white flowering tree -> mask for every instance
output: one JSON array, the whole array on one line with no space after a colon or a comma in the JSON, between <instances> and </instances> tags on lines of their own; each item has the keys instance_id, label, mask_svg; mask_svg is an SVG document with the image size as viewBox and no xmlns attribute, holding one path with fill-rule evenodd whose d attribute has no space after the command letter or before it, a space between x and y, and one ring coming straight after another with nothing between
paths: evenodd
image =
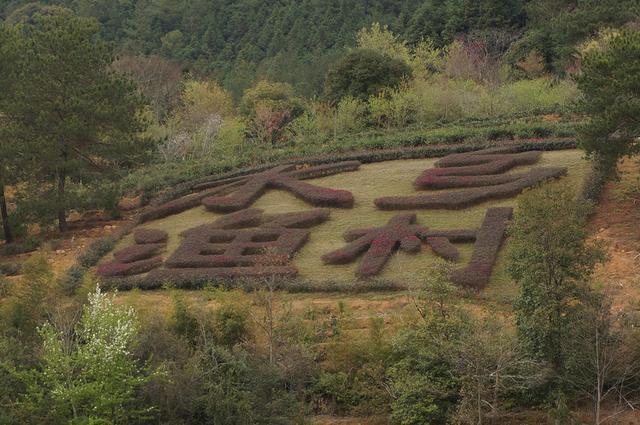
<instances>
[{"instance_id":1,"label":"white flowering tree","mask_svg":"<svg viewBox=\"0 0 640 425\"><path fill-rule=\"evenodd\" d=\"M73 418L73 423L95 423L126 423L135 418L140 419L150 413L149 409L137 409L134 405L136 390L149 378L137 364L131 352L131 347L138 328L138 321L134 309L114 305L115 295L104 294L97 285L95 292L88 295L88 302L71 338L52 324L48 322L39 329L43 341L43 380L58 414Z\"/></svg>"}]
</instances>

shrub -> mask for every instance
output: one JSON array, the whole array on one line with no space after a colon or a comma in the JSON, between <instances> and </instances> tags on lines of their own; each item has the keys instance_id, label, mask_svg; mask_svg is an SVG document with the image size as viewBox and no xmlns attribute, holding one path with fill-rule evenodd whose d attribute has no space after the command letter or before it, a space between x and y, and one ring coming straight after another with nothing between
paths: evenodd
<instances>
[{"instance_id":1,"label":"shrub","mask_svg":"<svg viewBox=\"0 0 640 425\"><path fill-rule=\"evenodd\" d=\"M301 115L305 109L304 105L301 99L296 96L293 87L289 84L285 83L271 82L264 80L257 82L254 86L246 90L242 98L240 105L240 111L245 117L252 118L254 117L259 106L263 106L274 112L287 112L289 116L293 119Z\"/></svg>"},{"instance_id":2,"label":"shrub","mask_svg":"<svg viewBox=\"0 0 640 425\"><path fill-rule=\"evenodd\" d=\"M0 275L9 276L14 276L20 274L22 268L22 264L18 262L0 262Z\"/></svg>"},{"instance_id":3,"label":"shrub","mask_svg":"<svg viewBox=\"0 0 640 425\"><path fill-rule=\"evenodd\" d=\"M60 286L66 294L70 295L75 293L76 290L81 287L84 281L84 278L87 272L87 269L78 264L74 264L67 270L64 276L60 281Z\"/></svg>"},{"instance_id":4,"label":"shrub","mask_svg":"<svg viewBox=\"0 0 640 425\"><path fill-rule=\"evenodd\" d=\"M32 252L38 249L42 242L40 238L34 236L30 236L22 240L0 246L0 256L9 256Z\"/></svg>"},{"instance_id":5,"label":"shrub","mask_svg":"<svg viewBox=\"0 0 640 425\"><path fill-rule=\"evenodd\" d=\"M312 112L305 113L288 124L287 131L296 144L313 144L322 143L327 136L323 133L320 127L317 116Z\"/></svg>"},{"instance_id":6,"label":"shrub","mask_svg":"<svg viewBox=\"0 0 640 425\"><path fill-rule=\"evenodd\" d=\"M468 265L461 269L453 271L452 276L452 281L459 285L476 289L483 289L488 283L490 279L493 266L497 258L498 253L506 234L506 230L513 213L512 208L506 207L500 208L490 208L487 212L484 220L477 232L472 256Z\"/></svg>"},{"instance_id":7,"label":"shrub","mask_svg":"<svg viewBox=\"0 0 640 425\"><path fill-rule=\"evenodd\" d=\"M396 89L386 89L374 96L368 98L368 106L371 120L380 128L397 128L407 126L415 121L417 109L417 102L414 92L404 85Z\"/></svg>"},{"instance_id":8,"label":"shrub","mask_svg":"<svg viewBox=\"0 0 640 425\"><path fill-rule=\"evenodd\" d=\"M367 116L367 104L362 100L349 96L344 96L339 102L336 107L335 116L335 132L339 134L354 133L362 130L366 126Z\"/></svg>"},{"instance_id":9,"label":"shrub","mask_svg":"<svg viewBox=\"0 0 640 425\"><path fill-rule=\"evenodd\" d=\"M557 112L564 112L570 107L571 103L577 99L579 94L577 87L572 81L565 81L553 82L552 80L541 78L532 80L522 80L510 83L501 87L498 93L498 107L499 114L504 115L512 114L516 112L523 114L533 114Z\"/></svg>"},{"instance_id":10,"label":"shrub","mask_svg":"<svg viewBox=\"0 0 640 425\"><path fill-rule=\"evenodd\" d=\"M157 254L165 247L166 243L156 243L152 244L133 245L114 252L114 258L121 263L130 263L149 258Z\"/></svg>"},{"instance_id":11,"label":"shrub","mask_svg":"<svg viewBox=\"0 0 640 425\"><path fill-rule=\"evenodd\" d=\"M411 75L411 69L404 61L373 50L365 49L353 49L342 58L328 71L325 83L325 96L332 101L337 102L348 95L363 100L377 94L385 88L398 86L402 80Z\"/></svg>"},{"instance_id":12,"label":"shrub","mask_svg":"<svg viewBox=\"0 0 640 425\"><path fill-rule=\"evenodd\" d=\"M137 244L156 244L166 242L168 238L168 234L166 231L155 229L148 229L145 228L141 229L136 229L134 232L134 239Z\"/></svg>"},{"instance_id":13,"label":"shrub","mask_svg":"<svg viewBox=\"0 0 640 425\"><path fill-rule=\"evenodd\" d=\"M158 267L162 264L162 257L157 256L148 259L127 263L123 263L116 261L105 263L99 266L96 271L101 276L106 277L127 276L149 272L151 270Z\"/></svg>"},{"instance_id":14,"label":"shrub","mask_svg":"<svg viewBox=\"0 0 640 425\"><path fill-rule=\"evenodd\" d=\"M106 239L98 239L92 243L85 249L83 253L79 255L77 261L79 266L86 269L94 266L109 252L114 248L115 244L114 240Z\"/></svg>"}]
</instances>

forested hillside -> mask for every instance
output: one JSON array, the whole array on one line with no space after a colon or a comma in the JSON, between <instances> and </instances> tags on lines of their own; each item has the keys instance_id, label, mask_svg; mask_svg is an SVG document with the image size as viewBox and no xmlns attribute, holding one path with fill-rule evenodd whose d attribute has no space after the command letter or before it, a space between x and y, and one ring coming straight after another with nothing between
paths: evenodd
<instances>
[{"instance_id":1,"label":"forested hillside","mask_svg":"<svg viewBox=\"0 0 640 425\"><path fill-rule=\"evenodd\" d=\"M339 424L406 425L638 424L640 404L640 208L640 0L53 0L40 2L0 1L0 424L169 425Z\"/></svg>"},{"instance_id":2,"label":"forested hillside","mask_svg":"<svg viewBox=\"0 0 640 425\"><path fill-rule=\"evenodd\" d=\"M214 77L238 97L257 77L292 83L299 93L309 96L320 93L327 67L340 56L344 47L355 45L357 30L377 22L387 26L411 45L427 37L441 48L459 37L477 40L489 40L498 55L508 50L513 64L535 49L543 55L548 69L561 72L574 51L575 45L601 27L626 22L632 17L638 0L626 0L615 2L560 0L531 1L527 0L399 0L313 0L293 1L223 0L219 1L199 0L150 0L138 1L54 0L40 3L64 6L72 9L79 15L96 17L101 24L103 38L115 41L120 48L134 53L157 54L178 61L196 76ZM0 14L10 22L18 22L40 8L28 1L0 1Z\"/></svg>"}]
</instances>

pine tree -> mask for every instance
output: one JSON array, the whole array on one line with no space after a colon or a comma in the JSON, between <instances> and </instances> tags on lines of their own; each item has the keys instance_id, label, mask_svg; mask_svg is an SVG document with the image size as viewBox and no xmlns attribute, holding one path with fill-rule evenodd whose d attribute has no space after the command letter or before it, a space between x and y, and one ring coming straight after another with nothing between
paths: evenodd
<instances>
[{"instance_id":1,"label":"pine tree","mask_svg":"<svg viewBox=\"0 0 640 425\"><path fill-rule=\"evenodd\" d=\"M614 173L618 160L624 156L639 153L640 118L640 32L626 30L612 38L607 45L600 49L596 49L586 54L582 66L582 74L577 78L578 86L584 95L579 109L589 117L588 122L580 128L579 139L581 146L591 155L599 159L606 173Z\"/></svg>"},{"instance_id":2,"label":"pine tree","mask_svg":"<svg viewBox=\"0 0 640 425\"><path fill-rule=\"evenodd\" d=\"M69 201L66 190L67 180L77 180L112 170L137 150L136 136L143 128L140 112L143 105L142 99L131 82L114 72L110 67L114 59L112 48L98 39L99 25L92 19L76 17L70 13L57 13L49 16L37 15L33 18L33 24L20 26L23 39L23 46L18 65L19 74L13 92L12 100L6 114L13 124L15 140L31 140L37 147L35 154L40 176L50 186L55 188L55 195L51 201L56 211L60 231L66 230L66 218Z\"/></svg>"}]
</instances>

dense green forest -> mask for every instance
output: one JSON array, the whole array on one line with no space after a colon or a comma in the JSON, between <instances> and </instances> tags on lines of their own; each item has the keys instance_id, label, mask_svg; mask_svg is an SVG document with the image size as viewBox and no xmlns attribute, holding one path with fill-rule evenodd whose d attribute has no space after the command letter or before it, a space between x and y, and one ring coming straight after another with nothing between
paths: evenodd
<instances>
[{"instance_id":1,"label":"dense green forest","mask_svg":"<svg viewBox=\"0 0 640 425\"><path fill-rule=\"evenodd\" d=\"M461 37L477 40L491 40L492 48L503 54L508 50L513 64L521 59L532 49L536 49L543 55L547 69L561 72L574 53L575 45L604 26L615 26L632 19L638 2L634 0L613 2L561 0L530 1L526 0L405 0L401 1L373 0L366 1L346 0L260 1L256 0L190 1L154 0L130 1L60 0L41 3L72 8L78 15L95 17L102 25L101 34L104 39L113 41L123 50L147 55L157 54L177 61L194 75L213 77L238 97L257 77L292 83L299 93L309 96L320 93L327 67L340 56L344 48L355 45L357 31L376 22L385 25L413 46L427 37L440 48ZM13 0L0 2L0 15L10 22L18 22L38 9L33 3Z\"/></svg>"}]
</instances>

